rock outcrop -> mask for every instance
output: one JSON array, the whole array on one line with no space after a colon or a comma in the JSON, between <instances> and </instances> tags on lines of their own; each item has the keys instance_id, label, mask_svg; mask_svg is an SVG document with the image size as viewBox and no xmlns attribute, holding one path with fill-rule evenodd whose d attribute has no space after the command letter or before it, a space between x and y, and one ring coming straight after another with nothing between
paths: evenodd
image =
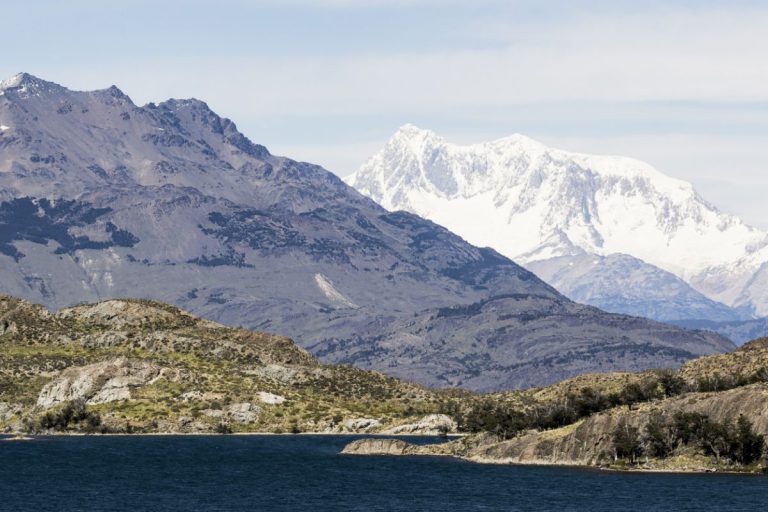
<instances>
[{"instance_id":1,"label":"rock outcrop","mask_svg":"<svg viewBox=\"0 0 768 512\"><path fill-rule=\"evenodd\" d=\"M245 425L250 424L256 421L261 411L261 408L250 403L246 402L242 402L229 405L222 409L209 409L202 411L206 415L223 421L239 423Z\"/></svg>"},{"instance_id":2,"label":"rock outcrop","mask_svg":"<svg viewBox=\"0 0 768 512\"><path fill-rule=\"evenodd\" d=\"M413 434L426 435L435 435L455 432L457 428L457 422L450 417L444 414L432 414L424 417L419 421L412 423L401 424L381 432L382 434L391 435Z\"/></svg>"},{"instance_id":3,"label":"rock outcrop","mask_svg":"<svg viewBox=\"0 0 768 512\"><path fill-rule=\"evenodd\" d=\"M418 450L416 446L398 439L377 438L379 439L361 439L352 442L345 447L342 452L343 454L358 455L404 455L412 453L417 453Z\"/></svg>"},{"instance_id":4,"label":"rock outcrop","mask_svg":"<svg viewBox=\"0 0 768 512\"><path fill-rule=\"evenodd\" d=\"M75 317L94 325L119 329L130 327L171 326L181 324L191 325L195 322L192 317L175 308L161 308L146 302L119 300L109 300L101 302L62 310L57 314L62 318L71 318Z\"/></svg>"},{"instance_id":5,"label":"rock outcrop","mask_svg":"<svg viewBox=\"0 0 768 512\"><path fill-rule=\"evenodd\" d=\"M278 405L282 404L286 401L285 397L271 393L262 391L258 393L258 397L261 402L265 404Z\"/></svg>"},{"instance_id":6,"label":"rock outcrop","mask_svg":"<svg viewBox=\"0 0 768 512\"><path fill-rule=\"evenodd\" d=\"M20 412L23 408L17 404L13 404L5 402L0 402L0 423L4 422Z\"/></svg>"},{"instance_id":7,"label":"rock outcrop","mask_svg":"<svg viewBox=\"0 0 768 512\"><path fill-rule=\"evenodd\" d=\"M132 389L149 384L166 373L159 367L146 361L136 360L121 357L112 360L79 367L68 368L41 390L37 400L37 406L46 409L61 403L81 399L91 404L98 404L130 399Z\"/></svg>"},{"instance_id":8,"label":"rock outcrop","mask_svg":"<svg viewBox=\"0 0 768 512\"><path fill-rule=\"evenodd\" d=\"M341 432L356 433L362 433L377 429L382 426L379 420L371 418L352 418L343 422L340 429Z\"/></svg>"}]
</instances>

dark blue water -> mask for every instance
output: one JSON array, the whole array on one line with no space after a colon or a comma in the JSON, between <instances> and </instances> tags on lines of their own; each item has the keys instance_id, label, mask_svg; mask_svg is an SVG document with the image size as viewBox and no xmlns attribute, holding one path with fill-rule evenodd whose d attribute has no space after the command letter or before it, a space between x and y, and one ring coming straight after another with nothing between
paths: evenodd
<instances>
[{"instance_id":1,"label":"dark blue water","mask_svg":"<svg viewBox=\"0 0 768 512\"><path fill-rule=\"evenodd\" d=\"M50 437L28 442L0 442L0 511L301 511L345 510L360 511L518 511L538 510L569 511L581 510L758 511L768 508L768 476L636 474L559 468L479 465L446 458L344 456L337 454L351 438L342 436Z\"/></svg>"}]
</instances>

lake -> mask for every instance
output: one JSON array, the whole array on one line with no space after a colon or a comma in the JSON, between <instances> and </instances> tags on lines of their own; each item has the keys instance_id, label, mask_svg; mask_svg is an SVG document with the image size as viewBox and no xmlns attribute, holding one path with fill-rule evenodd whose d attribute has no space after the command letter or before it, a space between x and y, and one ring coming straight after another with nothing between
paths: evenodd
<instances>
[{"instance_id":1,"label":"lake","mask_svg":"<svg viewBox=\"0 0 768 512\"><path fill-rule=\"evenodd\" d=\"M345 444L355 438L345 436L84 436L80 437L41 437L29 442L0 442L0 511L272 511L323 510L380 511L565 511L652 510L697 511L706 510L753 511L768 508L768 476L644 474L550 467L478 465L448 458L426 457L366 457L338 455ZM408 441L433 442L437 439L423 438Z\"/></svg>"}]
</instances>

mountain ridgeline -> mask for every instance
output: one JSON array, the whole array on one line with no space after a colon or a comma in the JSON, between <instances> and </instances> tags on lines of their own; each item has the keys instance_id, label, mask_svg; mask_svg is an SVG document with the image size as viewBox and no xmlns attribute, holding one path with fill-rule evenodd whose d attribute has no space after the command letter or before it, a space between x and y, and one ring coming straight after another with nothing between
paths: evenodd
<instances>
[{"instance_id":1,"label":"mountain ridgeline","mask_svg":"<svg viewBox=\"0 0 768 512\"><path fill-rule=\"evenodd\" d=\"M701 198L690 183L668 177L644 162L625 157L588 155L554 149L521 135L465 146L453 144L429 131L406 124L346 182L391 210L408 210L445 226L475 244L491 247L522 264L574 300L615 312L643 316L662 321L738 322L768 315L768 287L764 276L768 259L768 234L722 212Z\"/></svg>"},{"instance_id":2,"label":"mountain ridgeline","mask_svg":"<svg viewBox=\"0 0 768 512\"><path fill-rule=\"evenodd\" d=\"M232 121L220 117L199 100L172 100L138 107L116 87L90 92L75 92L24 73L0 83L0 288L3 292L57 308L122 296L162 300L218 322L287 335L328 363L343 362L407 378L431 386L462 386L483 391L544 384L581 372L676 366L693 357L732 350L731 342L713 333L685 330L634 317L611 314L574 303L530 272L491 249L475 247L445 228L407 212L389 212L321 167L277 156L243 136Z\"/></svg>"}]
</instances>

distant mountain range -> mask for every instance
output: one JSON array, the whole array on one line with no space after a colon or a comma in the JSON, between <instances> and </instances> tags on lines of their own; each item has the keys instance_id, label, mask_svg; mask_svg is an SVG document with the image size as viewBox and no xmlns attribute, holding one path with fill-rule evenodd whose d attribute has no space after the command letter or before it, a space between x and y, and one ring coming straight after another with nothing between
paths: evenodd
<instances>
[{"instance_id":1,"label":"distant mountain range","mask_svg":"<svg viewBox=\"0 0 768 512\"><path fill-rule=\"evenodd\" d=\"M520 263L571 298L611 311L650 317L661 321L704 320L711 322L736 322L768 315L768 234L745 224L738 218L721 212L698 196L691 184L664 175L647 164L630 158L578 154L550 148L521 135L468 146L453 145L430 131L406 124L373 157L345 181L389 210L409 211L444 225L477 246L489 246Z\"/></svg>"},{"instance_id":2,"label":"distant mountain range","mask_svg":"<svg viewBox=\"0 0 768 512\"><path fill-rule=\"evenodd\" d=\"M290 336L326 362L349 363L434 386L461 386L485 390L544 384L581 372L676 366L695 356L727 351L734 345L713 333L695 332L576 304L523 268L493 250L477 248L446 229L408 212L389 212L321 167L275 156L240 133L232 121L217 116L204 102L192 99L137 106L116 87L90 92L75 92L25 73L0 83L0 291L56 308L117 297L140 297L167 301L210 319Z\"/></svg>"}]
</instances>

